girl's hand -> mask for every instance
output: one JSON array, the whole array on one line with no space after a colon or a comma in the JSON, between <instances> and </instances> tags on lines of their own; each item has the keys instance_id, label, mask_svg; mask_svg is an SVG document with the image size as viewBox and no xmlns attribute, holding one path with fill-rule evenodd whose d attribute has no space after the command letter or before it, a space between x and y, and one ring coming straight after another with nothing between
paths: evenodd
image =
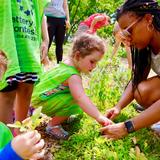
<instances>
[{"instance_id":1,"label":"girl's hand","mask_svg":"<svg viewBox=\"0 0 160 160\"><path fill-rule=\"evenodd\" d=\"M121 108L117 106L115 106L115 107L108 110L107 109L105 116L106 114L106 117L112 120L117 116L120 114L121 110Z\"/></svg>"},{"instance_id":2,"label":"girl's hand","mask_svg":"<svg viewBox=\"0 0 160 160\"><path fill-rule=\"evenodd\" d=\"M50 66L51 64L51 61L50 61L48 56L47 56L43 59L42 63L45 67L45 68L47 71Z\"/></svg>"},{"instance_id":3,"label":"girl's hand","mask_svg":"<svg viewBox=\"0 0 160 160\"><path fill-rule=\"evenodd\" d=\"M111 22L111 21L110 17L106 15L106 24L104 25L108 26Z\"/></svg>"},{"instance_id":4,"label":"girl's hand","mask_svg":"<svg viewBox=\"0 0 160 160\"><path fill-rule=\"evenodd\" d=\"M1 80L3 76L7 69L7 63L8 61L6 56L0 49L0 80Z\"/></svg>"},{"instance_id":5,"label":"girl's hand","mask_svg":"<svg viewBox=\"0 0 160 160\"><path fill-rule=\"evenodd\" d=\"M41 47L41 61L43 64L43 62L46 58L48 54L48 42L44 40L43 42L42 40Z\"/></svg>"},{"instance_id":6,"label":"girl's hand","mask_svg":"<svg viewBox=\"0 0 160 160\"><path fill-rule=\"evenodd\" d=\"M124 123L116 123L118 124L114 124L106 126L102 128L101 127L101 131L104 136L104 137L115 140L116 139L122 138L123 137L127 135L128 133L125 127Z\"/></svg>"},{"instance_id":7,"label":"girl's hand","mask_svg":"<svg viewBox=\"0 0 160 160\"><path fill-rule=\"evenodd\" d=\"M26 159L34 159L34 160L42 158L44 155L44 151L42 150L44 146L44 141L45 140L41 139L41 135L36 131L31 131L27 132L17 136L12 140L11 145L14 150L21 158Z\"/></svg>"},{"instance_id":8,"label":"girl's hand","mask_svg":"<svg viewBox=\"0 0 160 160\"><path fill-rule=\"evenodd\" d=\"M89 29L85 32L89 34L94 34L94 31L91 29Z\"/></svg>"},{"instance_id":9,"label":"girl's hand","mask_svg":"<svg viewBox=\"0 0 160 160\"><path fill-rule=\"evenodd\" d=\"M97 118L97 122L103 126L107 126L108 125L113 124L113 122L104 116L102 115L101 115Z\"/></svg>"}]
</instances>

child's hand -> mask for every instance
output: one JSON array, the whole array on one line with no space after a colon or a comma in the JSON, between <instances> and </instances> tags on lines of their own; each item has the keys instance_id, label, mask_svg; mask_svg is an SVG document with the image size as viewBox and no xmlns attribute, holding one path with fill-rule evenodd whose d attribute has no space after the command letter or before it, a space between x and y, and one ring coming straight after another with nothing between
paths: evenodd
<instances>
[{"instance_id":1,"label":"child's hand","mask_svg":"<svg viewBox=\"0 0 160 160\"><path fill-rule=\"evenodd\" d=\"M47 71L47 68L49 68L51 64L51 61L50 61L48 56L46 56L41 62L45 67Z\"/></svg>"},{"instance_id":2,"label":"child's hand","mask_svg":"<svg viewBox=\"0 0 160 160\"><path fill-rule=\"evenodd\" d=\"M104 116L102 115L98 117L97 122L101 124L102 126L106 126L112 124L113 124L113 122Z\"/></svg>"},{"instance_id":3,"label":"child's hand","mask_svg":"<svg viewBox=\"0 0 160 160\"><path fill-rule=\"evenodd\" d=\"M89 34L94 34L94 31L91 29L89 29L85 32Z\"/></svg>"},{"instance_id":4,"label":"child's hand","mask_svg":"<svg viewBox=\"0 0 160 160\"><path fill-rule=\"evenodd\" d=\"M108 26L111 22L111 21L110 17L106 15L106 24L104 25Z\"/></svg>"},{"instance_id":5,"label":"child's hand","mask_svg":"<svg viewBox=\"0 0 160 160\"><path fill-rule=\"evenodd\" d=\"M1 80L3 76L7 69L7 58L5 54L0 50L0 80Z\"/></svg>"},{"instance_id":6,"label":"child's hand","mask_svg":"<svg viewBox=\"0 0 160 160\"><path fill-rule=\"evenodd\" d=\"M42 40L40 51L41 49L41 61L43 64L44 59L47 57L48 53L48 42L44 40L43 42Z\"/></svg>"},{"instance_id":7,"label":"child's hand","mask_svg":"<svg viewBox=\"0 0 160 160\"><path fill-rule=\"evenodd\" d=\"M117 116L120 114L121 110L121 108L117 106L114 107L106 111L106 117L112 120Z\"/></svg>"},{"instance_id":8,"label":"child's hand","mask_svg":"<svg viewBox=\"0 0 160 160\"><path fill-rule=\"evenodd\" d=\"M21 158L26 159L32 159L36 160L41 158L44 157L44 150L42 150L44 146L44 141L45 140L41 139L41 135L36 131L31 131L27 132L23 134L17 136L13 139L11 143L12 147L14 150Z\"/></svg>"}]
</instances>

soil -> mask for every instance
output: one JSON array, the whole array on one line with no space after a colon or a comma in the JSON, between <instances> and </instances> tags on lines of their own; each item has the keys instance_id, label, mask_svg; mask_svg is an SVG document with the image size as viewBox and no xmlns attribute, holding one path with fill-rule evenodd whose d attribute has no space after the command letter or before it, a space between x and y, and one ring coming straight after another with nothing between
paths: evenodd
<instances>
[{"instance_id":1,"label":"soil","mask_svg":"<svg viewBox=\"0 0 160 160\"><path fill-rule=\"evenodd\" d=\"M43 159L39 159L42 160L52 160L56 159L54 157L54 152L55 152L60 148L59 141L55 139L54 139L46 133L45 129L47 124L44 123L42 124L38 127L35 129L41 134L42 138L43 140L44 138L45 144L45 148L44 146L45 151L45 155Z\"/></svg>"}]
</instances>

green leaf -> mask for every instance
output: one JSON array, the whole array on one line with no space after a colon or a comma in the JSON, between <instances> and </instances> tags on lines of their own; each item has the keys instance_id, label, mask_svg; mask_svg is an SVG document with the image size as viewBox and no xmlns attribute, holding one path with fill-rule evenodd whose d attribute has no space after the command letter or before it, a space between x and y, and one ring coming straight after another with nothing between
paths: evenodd
<instances>
[{"instance_id":1,"label":"green leaf","mask_svg":"<svg viewBox=\"0 0 160 160\"><path fill-rule=\"evenodd\" d=\"M15 128L21 128L22 125L21 122L17 121L13 124L7 124L8 127Z\"/></svg>"},{"instance_id":2,"label":"green leaf","mask_svg":"<svg viewBox=\"0 0 160 160\"><path fill-rule=\"evenodd\" d=\"M31 115L31 120L34 122L40 117L41 113L42 107L38 107L38 108L34 110L32 117Z\"/></svg>"}]
</instances>

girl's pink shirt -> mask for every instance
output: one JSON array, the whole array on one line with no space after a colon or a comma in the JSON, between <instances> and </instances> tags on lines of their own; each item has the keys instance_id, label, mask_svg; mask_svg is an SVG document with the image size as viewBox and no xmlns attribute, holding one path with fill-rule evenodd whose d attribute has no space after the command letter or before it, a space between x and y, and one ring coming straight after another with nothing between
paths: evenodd
<instances>
[{"instance_id":1,"label":"girl's pink shirt","mask_svg":"<svg viewBox=\"0 0 160 160\"><path fill-rule=\"evenodd\" d=\"M95 13L97 14L94 14L89 17L85 20L80 23L80 25L87 25L89 28L91 25L91 24L95 17L100 16L104 16L104 19L100 21L97 22L94 27L93 32L95 33L97 30L98 29L106 25L107 19L105 15L100 13Z\"/></svg>"}]
</instances>

